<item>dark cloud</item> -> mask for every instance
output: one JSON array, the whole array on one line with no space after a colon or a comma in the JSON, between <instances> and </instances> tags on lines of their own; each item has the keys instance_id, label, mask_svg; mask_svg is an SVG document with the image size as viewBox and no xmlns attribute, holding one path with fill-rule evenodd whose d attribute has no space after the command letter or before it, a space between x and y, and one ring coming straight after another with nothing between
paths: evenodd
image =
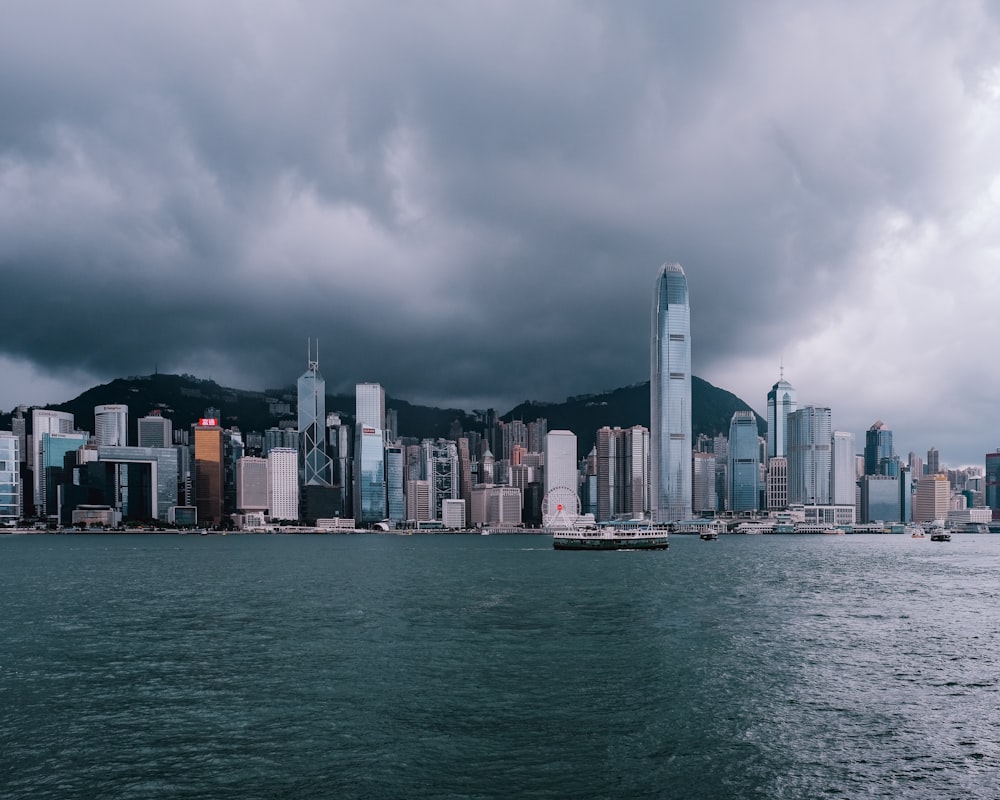
<instances>
[{"instance_id":1,"label":"dark cloud","mask_svg":"<svg viewBox=\"0 0 1000 800\"><path fill-rule=\"evenodd\" d=\"M742 392L764 394L773 374L752 385L731 367L739 358L776 363L794 339L812 336L871 298L858 296L901 218L924 231L948 223L981 199L968 181L1000 167L982 161L984 130L996 130L995 17L973 3L937 9L892 2L868 9L821 3L696 4L310 4L258 8L228 3L143 5L100 3L23 6L0 29L0 272L11 305L2 356L58 374L104 378L159 369L201 373L249 387L290 383L304 366L304 339L321 338L323 369L332 387L379 379L396 396L454 404L508 405L525 398L549 399L644 380L648 371L649 296L656 269L665 260L681 261L691 283L696 371ZM816 345L836 364L851 353L832 333Z\"/></svg>"}]
</instances>

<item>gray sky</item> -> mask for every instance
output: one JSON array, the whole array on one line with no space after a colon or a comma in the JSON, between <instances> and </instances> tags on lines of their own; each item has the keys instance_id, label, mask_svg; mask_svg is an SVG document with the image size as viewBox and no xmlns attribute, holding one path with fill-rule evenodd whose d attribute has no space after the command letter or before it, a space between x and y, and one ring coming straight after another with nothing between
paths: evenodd
<instances>
[{"instance_id":1,"label":"gray sky","mask_svg":"<svg viewBox=\"0 0 1000 800\"><path fill-rule=\"evenodd\" d=\"M186 372L247 389L290 384L305 369L307 336L321 339L321 368L332 391L371 379L412 402L506 409L523 399L552 400L646 380L652 284L661 262L679 261L688 274L692 305L694 372L762 410L781 362L801 401L831 405L835 426L858 436L879 417L890 425L900 454L936 446L948 464L978 463L1000 444L995 415L1000 379L990 356L1000 297L1000 17L984 2L723 2L130 3L14 3L0 29L0 269L5 324L0 342L0 407L66 400L95 383L130 374Z\"/></svg>"}]
</instances>

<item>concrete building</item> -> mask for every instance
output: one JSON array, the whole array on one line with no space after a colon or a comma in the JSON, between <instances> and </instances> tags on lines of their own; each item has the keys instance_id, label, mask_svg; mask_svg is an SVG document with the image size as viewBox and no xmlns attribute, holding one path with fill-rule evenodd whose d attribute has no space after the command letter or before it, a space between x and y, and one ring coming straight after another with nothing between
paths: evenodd
<instances>
[{"instance_id":1,"label":"concrete building","mask_svg":"<svg viewBox=\"0 0 1000 800\"><path fill-rule=\"evenodd\" d=\"M173 446L173 428L171 420L162 416L160 410L154 410L144 417L137 419L137 438L138 446L161 448Z\"/></svg>"},{"instance_id":2,"label":"concrete building","mask_svg":"<svg viewBox=\"0 0 1000 800\"><path fill-rule=\"evenodd\" d=\"M203 418L193 427L194 449L194 467L195 503L199 522L205 525L218 525L222 522L224 496L223 431L217 418Z\"/></svg>"},{"instance_id":3,"label":"concrete building","mask_svg":"<svg viewBox=\"0 0 1000 800\"><path fill-rule=\"evenodd\" d=\"M242 513L268 510L268 461L264 458L246 456L237 460L236 465L236 508Z\"/></svg>"},{"instance_id":4,"label":"concrete building","mask_svg":"<svg viewBox=\"0 0 1000 800\"><path fill-rule=\"evenodd\" d=\"M788 459L783 456L774 456L768 460L766 476L766 506L769 511L778 511L788 507Z\"/></svg>"},{"instance_id":5,"label":"concrete building","mask_svg":"<svg viewBox=\"0 0 1000 800\"><path fill-rule=\"evenodd\" d=\"M356 387L356 406L355 423L357 427L365 426L385 430L385 395L383 387L377 383L358 383Z\"/></svg>"},{"instance_id":6,"label":"concrete building","mask_svg":"<svg viewBox=\"0 0 1000 800\"><path fill-rule=\"evenodd\" d=\"M789 447L788 460L788 495L790 504L830 505L832 426L830 408L809 404L791 413L788 418Z\"/></svg>"},{"instance_id":7,"label":"concrete building","mask_svg":"<svg viewBox=\"0 0 1000 800\"><path fill-rule=\"evenodd\" d=\"M94 410L95 418L95 443L99 446L110 446L123 447L128 445L127 437L128 419L128 406L120 404L106 404L96 406Z\"/></svg>"},{"instance_id":8,"label":"concrete building","mask_svg":"<svg viewBox=\"0 0 1000 800\"><path fill-rule=\"evenodd\" d=\"M917 481L913 513L914 522L924 523L946 519L950 506L950 486L947 478L944 474L926 475Z\"/></svg>"},{"instance_id":9,"label":"concrete building","mask_svg":"<svg viewBox=\"0 0 1000 800\"><path fill-rule=\"evenodd\" d=\"M441 522L446 529L460 530L466 529L465 502L460 499L443 499L442 503Z\"/></svg>"},{"instance_id":10,"label":"concrete building","mask_svg":"<svg viewBox=\"0 0 1000 800\"><path fill-rule=\"evenodd\" d=\"M298 466L299 450L290 448L273 447L267 454L267 508L271 519L295 521L299 520L299 475Z\"/></svg>"},{"instance_id":11,"label":"concrete building","mask_svg":"<svg viewBox=\"0 0 1000 800\"><path fill-rule=\"evenodd\" d=\"M578 491L577 438L575 434L565 430L556 430L547 432L545 443L545 498L543 502L543 525L548 525L557 517L569 519L574 522L579 513L580 505Z\"/></svg>"},{"instance_id":12,"label":"concrete building","mask_svg":"<svg viewBox=\"0 0 1000 800\"><path fill-rule=\"evenodd\" d=\"M841 431L835 431L832 436L831 500L834 504L841 505L854 504L857 487L856 464L856 451L855 438L853 433Z\"/></svg>"},{"instance_id":13,"label":"concrete building","mask_svg":"<svg viewBox=\"0 0 1000 800\"><path fill-rule=\"evenodd\" d=\"M0 431L0 526L11 526L21 519L23 496L20 475L20 438L15 432Z\"/></svg>"},{"instance_id":14,"label":"concrete building","mask_svg":"<svg viewBox=\"0 0 1000 800\"><path fill-rule=\"evenodd\" d=\"M421 522L431 520L430 493L430 486L429 481L421 479L407 480L405 500L406 504L406 520L411 521Z\"/></svg>"}]
</instances>

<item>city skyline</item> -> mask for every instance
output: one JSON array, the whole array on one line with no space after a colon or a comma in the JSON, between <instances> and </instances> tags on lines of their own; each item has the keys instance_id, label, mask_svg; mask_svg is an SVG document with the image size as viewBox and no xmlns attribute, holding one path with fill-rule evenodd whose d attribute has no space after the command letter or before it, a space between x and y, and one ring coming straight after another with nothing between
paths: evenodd
<instances>
[{"instance_id":1,"label":"city skyline","mask_svg":"<svg viewBox=\"0 0 1000 800\"><path fill-rule=\"evenodd\" d=\"M0 94L0 272L10 315L0 346L0 408L60 401L111 377L157 371L194 374L251 390L285 382L302 340L321 338L331 392L373 379L412 402L463 408L510 408L526 398L552 401L645 380L648 361L645 307L650 271L666 260L685 265L692 294L692 371L764 412L765 396L782 364L802 403L831 407L835 427L861 436L876 418L886 420L902 453L937 447L950 464L979 464L1000 442L991 417L1000 379L983 366L999 292L994 279L1000 200L1000 61L993 46L1000 24L995 8L972 1L937 7L890 1L873 8L767 2L745 7L526 5L436 8L387 6L252 8L231 4L132 7L99 2L60 9L58 34L44 5L17 7L0 31Z\"/></svg>"}]
</instances>

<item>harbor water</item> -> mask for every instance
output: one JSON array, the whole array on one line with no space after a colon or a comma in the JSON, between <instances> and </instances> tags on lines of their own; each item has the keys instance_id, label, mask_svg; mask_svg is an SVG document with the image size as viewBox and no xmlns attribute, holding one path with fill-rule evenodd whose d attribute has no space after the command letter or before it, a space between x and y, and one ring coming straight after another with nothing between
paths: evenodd
<instances>
[{"instance_id":1,"label":"harbor water","mask_svg":"<svg viewBox=\"0 0 1000 800\"><path fill-rule=\"evenodd\" d=\"M617 798L994 798L1000 792L1000 535L956 535L949 544L898 536L724 536L714 543L676 535L662 552L555 552L549 538L537 536L195 536L151 535L0 535L0 796L7 798Z\"/></svg>"}]
</instances>

